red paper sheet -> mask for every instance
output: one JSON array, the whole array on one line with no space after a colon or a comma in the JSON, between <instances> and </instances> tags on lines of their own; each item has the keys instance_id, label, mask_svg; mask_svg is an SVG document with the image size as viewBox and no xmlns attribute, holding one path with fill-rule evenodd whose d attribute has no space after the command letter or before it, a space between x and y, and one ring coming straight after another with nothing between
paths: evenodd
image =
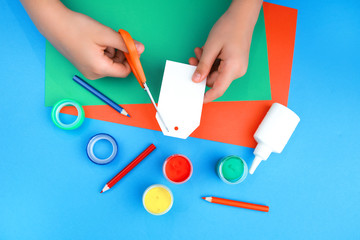
<instances>
[{"instance_id":1,"label":"red paper sheet","mask_svg":"<svg viewBox=\"0 0 360 240\"><path fill-rule=\"evenodd\" d=\"M272 100L268 101L215 102L204 105L200 127L190 136L193 137L249 147L255 147L256 143L252 136L272 103L276 102L287 105L291 74L293 54L295 39L297 14L297 10L295 9L264 2L263 5L267 38L268 54ZM151 104L126 104L122 105L131 116L131 118L124 117L107 105L84 106L85 116L89 118L160 131L158 124L155 118L155 111ZM70 107L66 107L60 112L75 115L77 111Z\"/></svg>"}]
</instances>

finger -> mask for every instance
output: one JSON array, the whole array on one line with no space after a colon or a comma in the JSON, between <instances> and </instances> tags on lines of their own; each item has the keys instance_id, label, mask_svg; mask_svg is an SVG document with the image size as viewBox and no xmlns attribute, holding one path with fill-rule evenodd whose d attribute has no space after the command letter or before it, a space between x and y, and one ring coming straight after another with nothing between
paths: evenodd
<instances>
[{"instance_id":1,"label":"finger","mask_svg":"<svg viewBox=\"0 0 360 240\"><path fill-rule=\"evenodd\" d=\"M104 54L110 58L114 58L115 54L115 48L109 47L108 47L104 50Z\"/></svg>"},{"instance_id":2,"label":"finger","mask_svg":"<svg viewBox=\"0 0 360 240\"><path fill-rule=\"evenodd\" d=\"M140 55L144 52L145 48L145 46L140 42L136 40L134 40L135 45L137 49L139 55Z\"/></svg>"},{"instance_id":3,"label":"finger","mask_svg":"<svg viewBox=\"0 0 360 240\"><path fill-rule=\"evenodd\" d=\"M114 56L113 61L120 63L123 63L125 60L125 56L123 52L118 50L117 52L116 50L115 58Z\"/></svg>"},{"instance_id":4,"label":"finger","mask_svg":"<svg viewBox=\"0 0 360 240\"><path fill-rule=\"evenodd\" d=\"M107 59L110 61L106 63L104 68L103 71L103 75L111 77L115 77L124 78L128 76L130 74L131 70L129 65L126 61L122 63L116 62L110 59Z\"/></svg>"},{"instance_id":5,"label":"finger","mask_svg":"<svg viewBox=\"0 0 360 240\"><path fill-rule=\"evenodd\" d=\"M202 53L202 49L198 47L194 49L194 54L195 52L196 57L191 57L189 60L189 64L195 66L197 66Z\"/></svg>"},{"instance_id":6,"label":"finger","mask_svg":"<svg viewBox=\"0 0 360 240\"><path fill-rule=\"evenodd\" d=\"M210 75L209 73L206 84L209 87L213 87L214 83L218 77L219 73L218 71L214 71L216 72L212 72Z\"/></svg>"},{"instance_id":7,"label":"finger","mask_svg":"<svg viewBox=\"0 0 360 240\"><path fill-rule=\"evenodd\" d=\"M220 47L218 43L213 41L207 41L202 52L197 68L193 75L192 80L195 82L200 82L204 80L207 76L209 73L214 62L220 51Z\"/></svg>"},{"instance_id":8,"label":"finger","mask_svg":"<svg viewBox=\"0 0 360 240\"><path fill-rule=\"evenodd\" d=\"M212 101L222 96L230 85L231 83L234 79L231 69L226 69L224 66L222 70L223 71L219 72L218 71L218 76L213 81L213 87L209 90L206 93L204 97L204 103L207 103Z\"/></svg>"},{"instance_id":9,"label":"finger","mask_svg":"<svg viewBox=\"0 0 360 240\"><path fill-rule=\"evenodd\" d=\"M210 74L213 72L217 71L218 68L220 64L221 60L221 59L216 58L212 66L209 74L208 77L209 79ZM203 51L203 48L196 47L194 51L197 58L198 59L200 59ZM198 65L197 63L196 65Z\"/></svg>"},{"instance_id":10,"label":"finger","mask_svg":"<svg viewBox=\"0 0 360 240\"><path fill-rule=\"evenodd\" d=\"M128 52L127 48L124 41L119 33L110 28L105 26L101 36L100 44L104 44L102 45L111 47L115 48L124 52ZM140 54L142 54L145 48L143 44L141 42L134 40L135 45L140 56Z\"/></svg>"},{"instance_id":11,"label":"finger","mask_svg":"<svg viewBox=\"0 0 360 240\"><path fill-rule=\"evenodd\" d=\"M199 60L201 57L203 50L203 49L198 47L194 49L194 52L197 59Z\"/></svg>"},{"instance_id":12,"label":"finger","mask_svg":"<svg viewBox=\"0 0 360 240\"><path fill-rule=\"evenodd\" d=\"M199 61L197 61L199 60L193 57L192 57L190 58L189 59L189 64L195 66L197 66Z\"/></svg>"}]
</instances>

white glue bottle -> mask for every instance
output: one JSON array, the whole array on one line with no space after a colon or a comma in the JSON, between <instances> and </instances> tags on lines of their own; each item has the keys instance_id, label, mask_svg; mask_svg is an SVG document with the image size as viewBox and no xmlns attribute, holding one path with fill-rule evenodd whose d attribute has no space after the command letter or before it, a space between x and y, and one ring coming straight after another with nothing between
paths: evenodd
<instances>
[{"instance_id":1,"label":"white glue bottle","mask_svg":"<svg viewBox=\"0 0 360 240\"><path fill-rule=\"evenodd\" d=\"M281 153L291 136L299 122L300 118L292 111L288 108L278 103L274 103L269 110L254 135L254 137L258 144L254 151L255 158L249 171L252 175L262 160L266 160L272 152Z\"/></svg>"}]
</instances>

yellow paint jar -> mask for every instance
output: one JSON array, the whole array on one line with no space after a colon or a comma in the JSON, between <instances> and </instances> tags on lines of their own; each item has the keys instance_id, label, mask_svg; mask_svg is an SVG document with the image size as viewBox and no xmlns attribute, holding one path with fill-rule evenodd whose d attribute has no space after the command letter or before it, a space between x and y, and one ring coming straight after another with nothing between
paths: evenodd
<instances>
[{"instance_id":1,"label":"yellow paint jar","mask_svg":"<svg viewBox=\"0 0 360 240\"><path fill-rule=\"evenodd\" d=\"M154 215L162 215L168 212L171 208L173 204L173 196L171 190L167 187L163 185L159 184L155 184L148 187L145 191L143 195L143 205L146 210L150 213Z\"/></svg>"}]
</instances>

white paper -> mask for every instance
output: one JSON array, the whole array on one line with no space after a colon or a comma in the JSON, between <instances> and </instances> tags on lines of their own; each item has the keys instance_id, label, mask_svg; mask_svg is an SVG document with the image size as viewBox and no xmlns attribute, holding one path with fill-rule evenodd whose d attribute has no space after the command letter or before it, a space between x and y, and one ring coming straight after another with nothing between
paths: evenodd
<instances>
[{"instance_id":1,"label":"white paper","mask_svg":"<svg viewBox=\"0 0 360 240\"><path fill-rule=\"evenodd\" d=\"M166 130L158 116L156 113L156 118L164 135L185 139L200 125L201 113L202 113L203 101L206 83L206 79L200 83L194 83L192 80L192 76L196 68L195 66L175 62L167 60L165 67L158 104L158 109L169 131Z\"/></svg>"}]
</instances>

